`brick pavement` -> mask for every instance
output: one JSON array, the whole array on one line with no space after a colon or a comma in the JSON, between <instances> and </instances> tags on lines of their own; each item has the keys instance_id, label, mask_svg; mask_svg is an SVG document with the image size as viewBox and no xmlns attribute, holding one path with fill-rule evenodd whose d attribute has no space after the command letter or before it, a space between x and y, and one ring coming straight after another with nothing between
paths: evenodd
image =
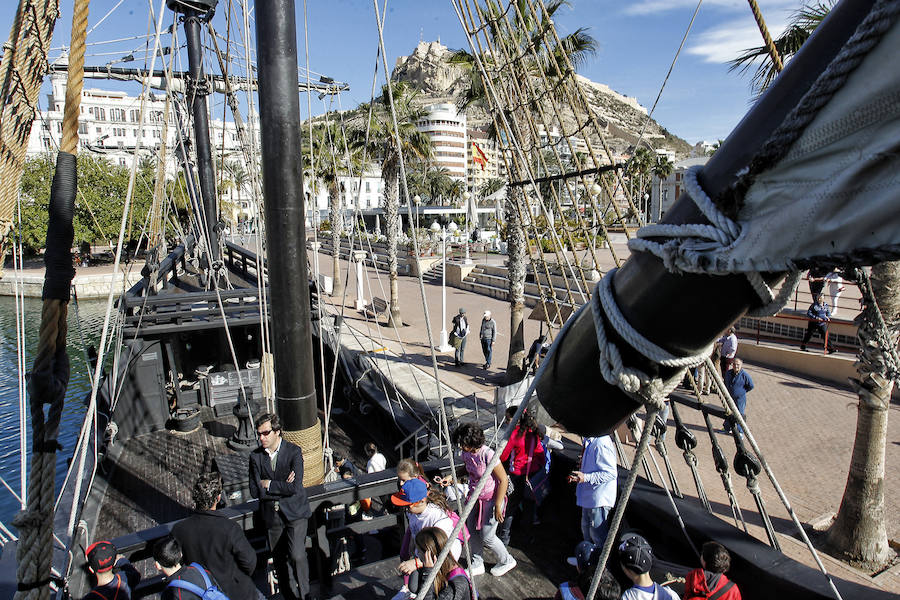
<instances>
[{"instance_id":1,"label":"brick pavement","mask_svg":"<svg viewBox=\"0 0 900 600\"><path fill-rule=\"evenodd\" d=\"M756 364L746 364L757 386L748 396L749 426L800 521L805 524L837 511L845 485L856 425L856 397L848 387L841 387ZM447 287L448 321L460 306L466 306L474 332L466 351L467 366L454 368L452 353L436 354L442 380L464 394L476 393L485 400L492 399L494 387L502 382L508 350L509 307L507 302ZM401 308L406 325L398 330L409 360L432 371L417 278L401 277L399 281ZM893 403L890 409L885 473L887 529L889 539L900 542L900 487L900 405ZM731 522L731 511L719 476L712 464L709 440L700 414L684 407L681 411L684 422L697 434L701 477L715 513ZM805 547L788 536L797 536L787 513L764 474L760 478L762 494L786 554L807 564L814 565ZM501 334L494 346L494 366L488 373L479 368L483 359L477 337L477 325L485 309L491 309ZM874 582L838 561L824 557L828 570L843 578L862 581L900 593L900 574L896 568ZM732 475L736 496L753 535L766 539L755 504L743 478ZM684 495L696 498L691 474L671 436L668 455ZM435 342L440 331L441 285L424 284ZM355 276L348 287L346 317L377 336L377 328L354 310ZM382 289L372 268L366 268L373 292L364 295L389 298L387 274L381 273ZM526 346L538 335L539 322L526 320ZM719 435L719 442L732 459L735 445L729 436ZM401 352L395 332L382 331L394 351ZM330 273L330 256L321 255L320 266ZM716 403L715 395L704 398Z\"/></svg>"}]
</instances>

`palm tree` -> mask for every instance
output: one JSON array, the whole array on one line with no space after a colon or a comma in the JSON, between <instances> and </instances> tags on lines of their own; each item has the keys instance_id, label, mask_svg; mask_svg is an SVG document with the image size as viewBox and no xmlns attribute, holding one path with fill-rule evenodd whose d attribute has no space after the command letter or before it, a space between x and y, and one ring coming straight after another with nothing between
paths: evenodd
<instances>
[{"instance_id":1,"label":"palm tree","mask_svg":"<svg viewBox=\"0 0 900 600\"><path fill-rule=\"evenodd\" d=\"M309 151L309 138L302 138L302 150L304 157L304 169L315 188L320 181L326 186L329 198L329 218L331 226L333 297L343 296L344 291L344 282L341 272L340 262L341 236L343 229L343 209L341 199L341 189L339 177L355 170L356 160L355 145L348 144L352 156L344 156L344 140L340 129L336 124L318 125L312 132L312 152Z\"/></svg>"},{"instance_id":2,"label":"palm tree","mask_svg":"<svg viewBox=\"0 0 900 600\"><path fill-rule=\"evenodd\" d=\"M489 26L487 32L493 46L507 50L509 55L524 58L504 68L492 84L503 89L509 86L509 79L503 82L502 77L524 80L536 78L539 68L546 72L553 86L554 73L566 73L565 56L577 67L595 50L596 42L582 27L551 46L544 43L545 33L549 27L549 21L558 9L567 4L566 0L549 0L545 5L545 12L534 18L528 0L515 0L508 27L505 7L496 0L486 0L478 6ZM506 383L515 383L524 377L525 342L524 335L524 292L527 244L522 216L528 211L523 186L508 186L504 208L507 247L510 313L510 345L506 376ZM487 84L478 68L475 57L465 50L458 50L448 59L468 73L468 84L459 101L460 109L488 103ZM534 146L525 110L506 112L523 147L530 148ZM508 173L509 181L522 181L525 177L525 168L514 154ZM491 56L486 53L478 58L488 67L494 63ZM535 102L529 102L531 109L538 110ZM499 132L494 131L490 134L497 140ZM515 132L502 132L507 138Z\"/></svg>"},{"instance_id":3,"label":"palm tree","mask_svg":"<svg viewBox=\"0 0 900 600\"><path fill-rule=\"evenodd\" d=\"M659 156L655 165L653 165L652 172L657 179L658 189L657 188L659 205L661 212L662 200L662 182L671 175L674 169L674 165L666 156ZM661 214L658 216L661 218Z\"/></svg>"},{"instance_id":4,"label":"palm tree","mask_svg":"<svg viewBox=\"0 0 900 600\"><path fill-rule=\"evenodd\" d=\"M482 198L486 198L500 190L505 186L505 182L499 178L490 178L481 185L478 189L478 193Z\"/></svg>"},{"instance_id":5,"label":"palm tree","mask_svg":"<svg viewBox=\"0 0 900 600\"><path fill-rule=\"evenodd\" d=\"M853 381L858 397L858 418L849 472L840 507L834 522L827 532L825 544L829 551L855 565L873 570L884 565L892 554L888 544L885 523L884 477L888 411L894 381L887 374L886 359L877 341L878 332L874 322L874 306L867 306L857 318L860 350L856 362L857 376ZM888 327L891 347L896 347L900 328L900 261L875 264L871 272L872 293ZM794 15L785 33L774 42L784 60L793 56L827 15L835 3L831 0L814 4L807 4ZM739 68L745 73L756 60L761 61L752 79L753 86L761 94L775 78L777 71L764 49L756 48L747 51L732 62L732 69Z\"/></svg>"},{"instance_id":6,"label":"palm tree","mask_svg":"<svg viewBox=\"0 0 900 600\"><path fill-rule=\"evenodd\" d=\"M403 82L391 82L391 90L397 115L398 132L394 130L387 88L382 88L382 94L373 108L370 128L368 154L380 160L382 178L384 183L385 213L390 285L390 301L389 326L402 326L402 321L399 304L398 263L397 251L400 220L399 178L401 150L404 157L431 158L431 145L429 137L417 129L416 124L426 113L415 102L419 92ZM356 131L356 138L361 141L364 131Z\"/></svg>"},{"instance_id":7,"label":"palm tree","mask_svg":"<svg viewBox=\"0 0 900 600\"><path fill-rule=\"evenodd\" d=\"M801 47L830 12L836 0L825 0L824 2L806 3L792 16L785 32L774 41L774 45L783 60L797 53ZM756 64L756 69L751 78L751 88L760 94L771 84L778 72L765 45L745 50L740 56L730 62L730 70L738 70L742 73L746 73Z\"/></svg>"}]
</instances>

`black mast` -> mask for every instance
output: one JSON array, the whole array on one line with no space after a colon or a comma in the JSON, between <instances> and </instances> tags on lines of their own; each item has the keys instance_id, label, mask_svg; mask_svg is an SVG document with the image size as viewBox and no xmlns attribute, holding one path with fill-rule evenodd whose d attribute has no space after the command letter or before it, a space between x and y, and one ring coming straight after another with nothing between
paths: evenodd
<instances>
[{"instance_id":1,"label":"black mast","mask_svg":"<svg viewBox=\"0 0 900 600\"><path fill-rule=\"evenodd\" d=\"M724 276L670 273L658 258L646 252L636 252L613 277L613 294L623 315L635 329L656 344L676 355L696 354L759 300L745 277L740 274ZM796 105L869 13L873 0L839 3L717 151L701 172L698 182L713 199L727 189L741 170L745 168L772 132ZM639 404L599 376L597 340L591 308L586 306L575 315L566 336L556 339L556 350L549 356L537 388L538 398L551 416L576 434L595 435L608 433L638 408ZM708 222L693 203L684 193L662 222L675 224ZM676 369L650 363L626 344L613 332L607 332L619 345L626 363L635 362L649 374L671 377ZM784 273L764 273L763 277L770 286L783 277Z\"/></svg>"},{"instance_id":2,"label":"black mast","mask_svg":"<svg viewBox=\"0 0 900 600\"><path fill-rule=\"evenodd\" d=\"M208 112L206 98L210 93L203 71L200 25L211 17L218 0L166 0L169 9L183 14L184 29L186 38L189 67L189 74L186 84L186 96L191 101L194 134L196 146L197 166L202 202L204 223L208 237L208 268L212 267L219 257L218 243L216 227L218 222L218 217L214 170L211 152Z\"/></svg>"},{"instance_id":3,"label":"black mast","mask_svg":"<svg viewBox=\"0 0 900 600\"><path fill-rule=\"evenodd\" d=\"M276 409L282 420L284 437L302 447L305 461L304 486L319 483L324 479L321 435L316 403L311 334L309 287L306 250L305 209L301 167L299 98L297 85L298 73L295 8L294 0L271 0L256 4L256 27L263 187L265 202L267 248L272 319L272 339L274 356Z\"/></svg>"}]
</instances>

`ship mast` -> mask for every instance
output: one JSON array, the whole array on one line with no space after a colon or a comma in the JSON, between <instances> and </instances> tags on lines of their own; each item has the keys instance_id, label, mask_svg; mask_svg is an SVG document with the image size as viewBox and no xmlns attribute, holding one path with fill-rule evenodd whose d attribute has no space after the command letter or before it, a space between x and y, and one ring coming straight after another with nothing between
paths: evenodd
<instances>
[{"instance_id":1,"label":"ship mast","mask_svg":"<svg viewBox=\"0 0 900 600\"><path fill-rule=\"evenodd\" d=\"M310 299L306 249L305 210L301 165L299 96L297 89L297 54L295 4L293 0L270 0L256 5L256 27L262 173L265 208L271 306L272 310L272 338L274 358L276 409L282 421L284 438L302 447L304 458L304 486L321 483L324 478L321 431L317 414L311 335Z\"/></svg>"},{"instance_id":2,"label":"ship mast","mask_svg":"<svg viewBox=\"0 0 900 600\"><path fill-rule=\"evenodd\" d=\"M210 144L208 107L206 99L210 92L203 70L202 58L203 50L200 33L201 24L211 17L218 0L167 0L167 7L175 13L182 13L188 53L189 73L186 82L186 96L191 102L199 184L202 198L202 221L205 226L200 236L206 240L208 254L206 267L212 276L219 258L219 248L217 231L218 217L215 177Z\"/></svg>"}]
</instances>

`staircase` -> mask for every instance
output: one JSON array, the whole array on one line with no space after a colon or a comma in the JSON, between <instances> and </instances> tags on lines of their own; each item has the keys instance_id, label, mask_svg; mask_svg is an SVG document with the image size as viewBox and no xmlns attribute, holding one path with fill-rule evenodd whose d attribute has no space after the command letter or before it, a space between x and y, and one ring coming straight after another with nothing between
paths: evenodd
<instances>
[{"instance_id":1,"label":"staircase","mask_svg":"<svg viewBox=\"0 0 900 600\"><path fill-rule=\"evenodd\" d=\"M441 285L444 265L443 261L439 261L435 263L423 273L423 280L425 284Z\"/></svg>"},{"instance_id":2,"label":"staircase","mask_svg":"<svg viewBox=\"0 0 900 600\"><path fill-rule=\"evenodd\" d=\"M478 264L462 282L462 289L504 300L508 300L508 272L505 266ZM560 301L568 303L570 294L566 288L564 278L560 275L550 275L549 282L545 275L541 274L539 280L547 295L551 290ZM532 308L540 303L539 288L532 273L527 274L525 288L525 305ZM581 305L583 300L574 281L570 279L569 284L575 304ZM589 278L587 283L591 285Z\"/></svg>"}]
</instances>

